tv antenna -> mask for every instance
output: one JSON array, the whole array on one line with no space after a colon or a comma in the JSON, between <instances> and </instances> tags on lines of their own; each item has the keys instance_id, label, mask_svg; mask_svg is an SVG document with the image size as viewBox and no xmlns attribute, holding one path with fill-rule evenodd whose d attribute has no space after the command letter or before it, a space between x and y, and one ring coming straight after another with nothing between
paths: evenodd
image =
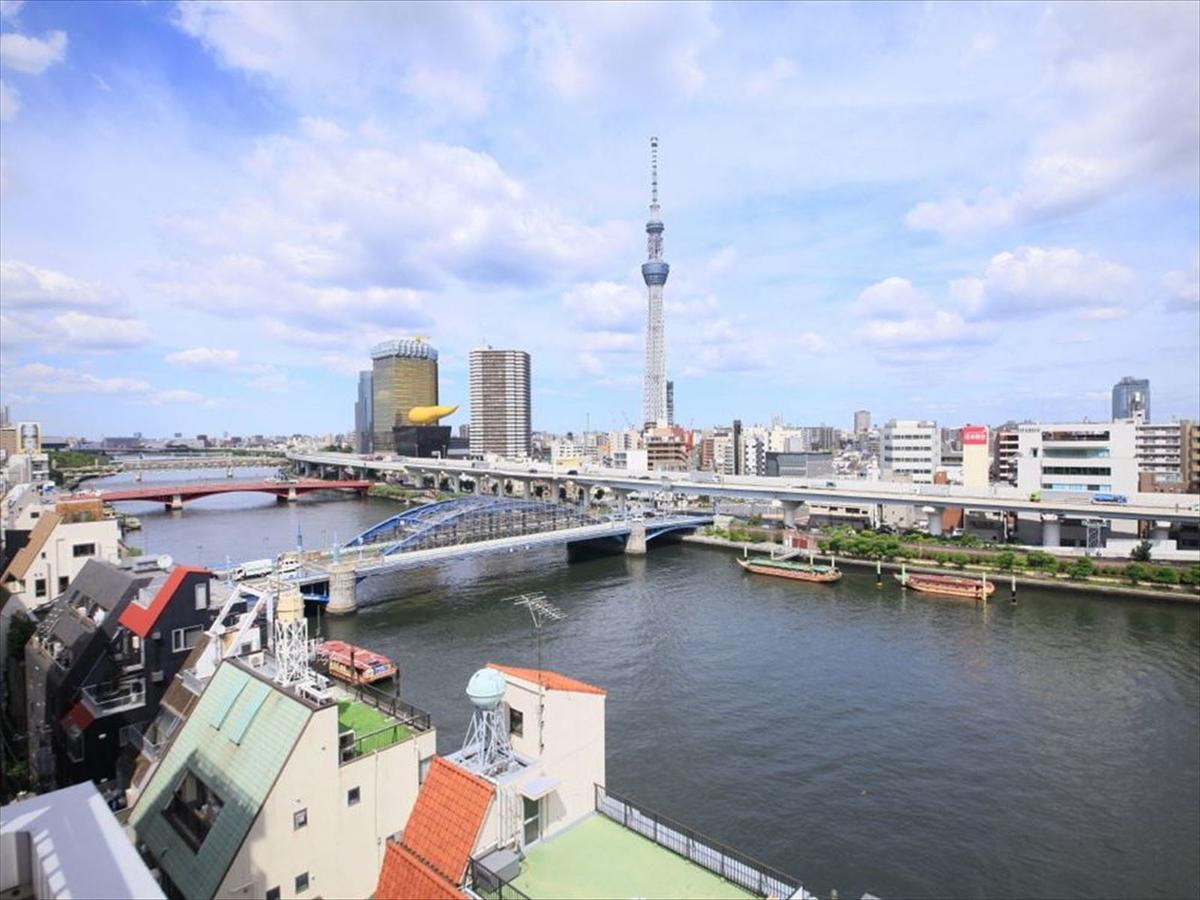
<instances>
[{"instance_id":1,"label":"tv antenna","mask_svg":"<svg viewBox=\"0 0 1200 900\"><path fill-rule=\"evenodd\" d=\"M565 616L564 612L548 600L545 592L531 592L508 598L517 606L525 607L530 613L535 631L537 648L537 679L539 692L538 719L539 757L544 753L543 733L544 729L544 699L545 693L543 681L542 646L542 628L545 623L562 620Z\"/></svg>"}]
</instances>

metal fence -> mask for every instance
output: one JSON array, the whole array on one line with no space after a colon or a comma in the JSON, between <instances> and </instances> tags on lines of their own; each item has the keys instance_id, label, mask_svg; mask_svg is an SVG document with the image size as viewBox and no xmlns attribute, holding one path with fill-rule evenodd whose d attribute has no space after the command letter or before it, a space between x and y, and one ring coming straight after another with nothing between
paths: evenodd
<instances>
[{"instance_id":1,"label":"metal fence","mask_svg":"<svg viewBox=\"0 0 1200 900\"><path fill-rule=\"evenodd\" d=\"M485 900L532 900L528 896L475 859L470 859L468 865L468 880L472 891L477 895Z\"/></svg>"},{"instance_id":2,"label":"metal fence","mask_svg":"<svg viewBox=\"0 0 1200 900\"><path fill-rule=\"evenodd\" d=\"M426 732L432 728L432 718L429 713L402 700L396 695L386 693L369 685L360 683L353 687L356 699L396 719L416 732Z\"/></svg>"},{"instance_id":3,"label":"metal fence","mask_svg":"<svg viewBox=\"0 0 1200 900\"><path fill-rule=\"evenodd\" d=\"M807 896L796 878L757 861L742 853L704 836L674 820L639 807L599 785L595 785L595 808L597 812L721 877L763 897L778 897Z\"/></svg>"}]
</instances>

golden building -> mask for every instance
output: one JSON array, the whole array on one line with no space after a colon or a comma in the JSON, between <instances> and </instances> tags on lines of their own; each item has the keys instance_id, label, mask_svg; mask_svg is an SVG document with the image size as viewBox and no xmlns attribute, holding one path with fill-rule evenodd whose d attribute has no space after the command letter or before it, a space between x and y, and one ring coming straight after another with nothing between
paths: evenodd
<instances>
[{"instance_id":1,"label":"golden building","mask_svg":"<svg viewBox=\"0 0 1200 900\"><path fill-rule=\"evenodd\" d=\"M394 429L398 427L421 424L410 420L409 413L413 408L438 406L438 352L420 337L383 342L371 350L373 362L373 449L377 452L395 452Z\"/></svg>"}]
</instances>

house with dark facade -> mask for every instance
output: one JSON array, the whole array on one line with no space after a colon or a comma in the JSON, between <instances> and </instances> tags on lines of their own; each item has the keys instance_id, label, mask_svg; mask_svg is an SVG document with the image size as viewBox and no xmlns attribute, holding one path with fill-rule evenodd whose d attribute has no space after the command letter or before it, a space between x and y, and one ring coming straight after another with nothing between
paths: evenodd
<instances>
[{"instance_id":1,"label":"house with dark facade","mask_svg":"<svg viewBox=\"0 0 1200 900\"><path fill-rule=\"evenodd\" d=\"M91 559L46 612L25 649L26 695L29 763L44 790L87 781L124 783L147 728L156 717L161 699L189 652L211 622L209 594L211 575L206 569L183 566L160 568L156 561L120 566Z\"/></svg>"}]
</instances>

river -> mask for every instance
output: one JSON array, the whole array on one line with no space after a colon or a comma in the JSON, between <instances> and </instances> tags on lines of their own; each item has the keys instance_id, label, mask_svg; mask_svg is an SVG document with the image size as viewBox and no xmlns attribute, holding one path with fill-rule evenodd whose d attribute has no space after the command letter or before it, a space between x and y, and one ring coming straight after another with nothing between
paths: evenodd
<instances>
[{"instance_id":1,"label":"river","mask_svg":"<svg viewBox=\"0 0 1200 900\"><path fill-rule=\"evenodd\" d=\"M471 710L462 691L472 671L488 661L533 666L537 651L528 614L504 599L524 591L543 590L567 615L544 629L544 665L607 688L607 780L612 789L795 875L817 894L952 897L1197 897L1200 888L1200 608L1024 589L1014 607L1003 590L988 607L903 595L892 583L876 589L873 574L850 571L838 585L807 585L743 574L725 550L671 544L640 558L612 557L572 563L557 549L466 561L386 577L370 589L381 601L348 618L319 620L322 633L370 647L394 658L401 668L403 696L434 714L443 753L459 745ZM298 526L308 547L348 538L399 508L385 500L308 498L288 506L259 495L226 495L189 504L182 513L129 504L145 527L130 542L181 561L215 564L270 555L295 546ZM153 480L183 480L181 473L153 473Z\"/></svg>"}]
</instances>

